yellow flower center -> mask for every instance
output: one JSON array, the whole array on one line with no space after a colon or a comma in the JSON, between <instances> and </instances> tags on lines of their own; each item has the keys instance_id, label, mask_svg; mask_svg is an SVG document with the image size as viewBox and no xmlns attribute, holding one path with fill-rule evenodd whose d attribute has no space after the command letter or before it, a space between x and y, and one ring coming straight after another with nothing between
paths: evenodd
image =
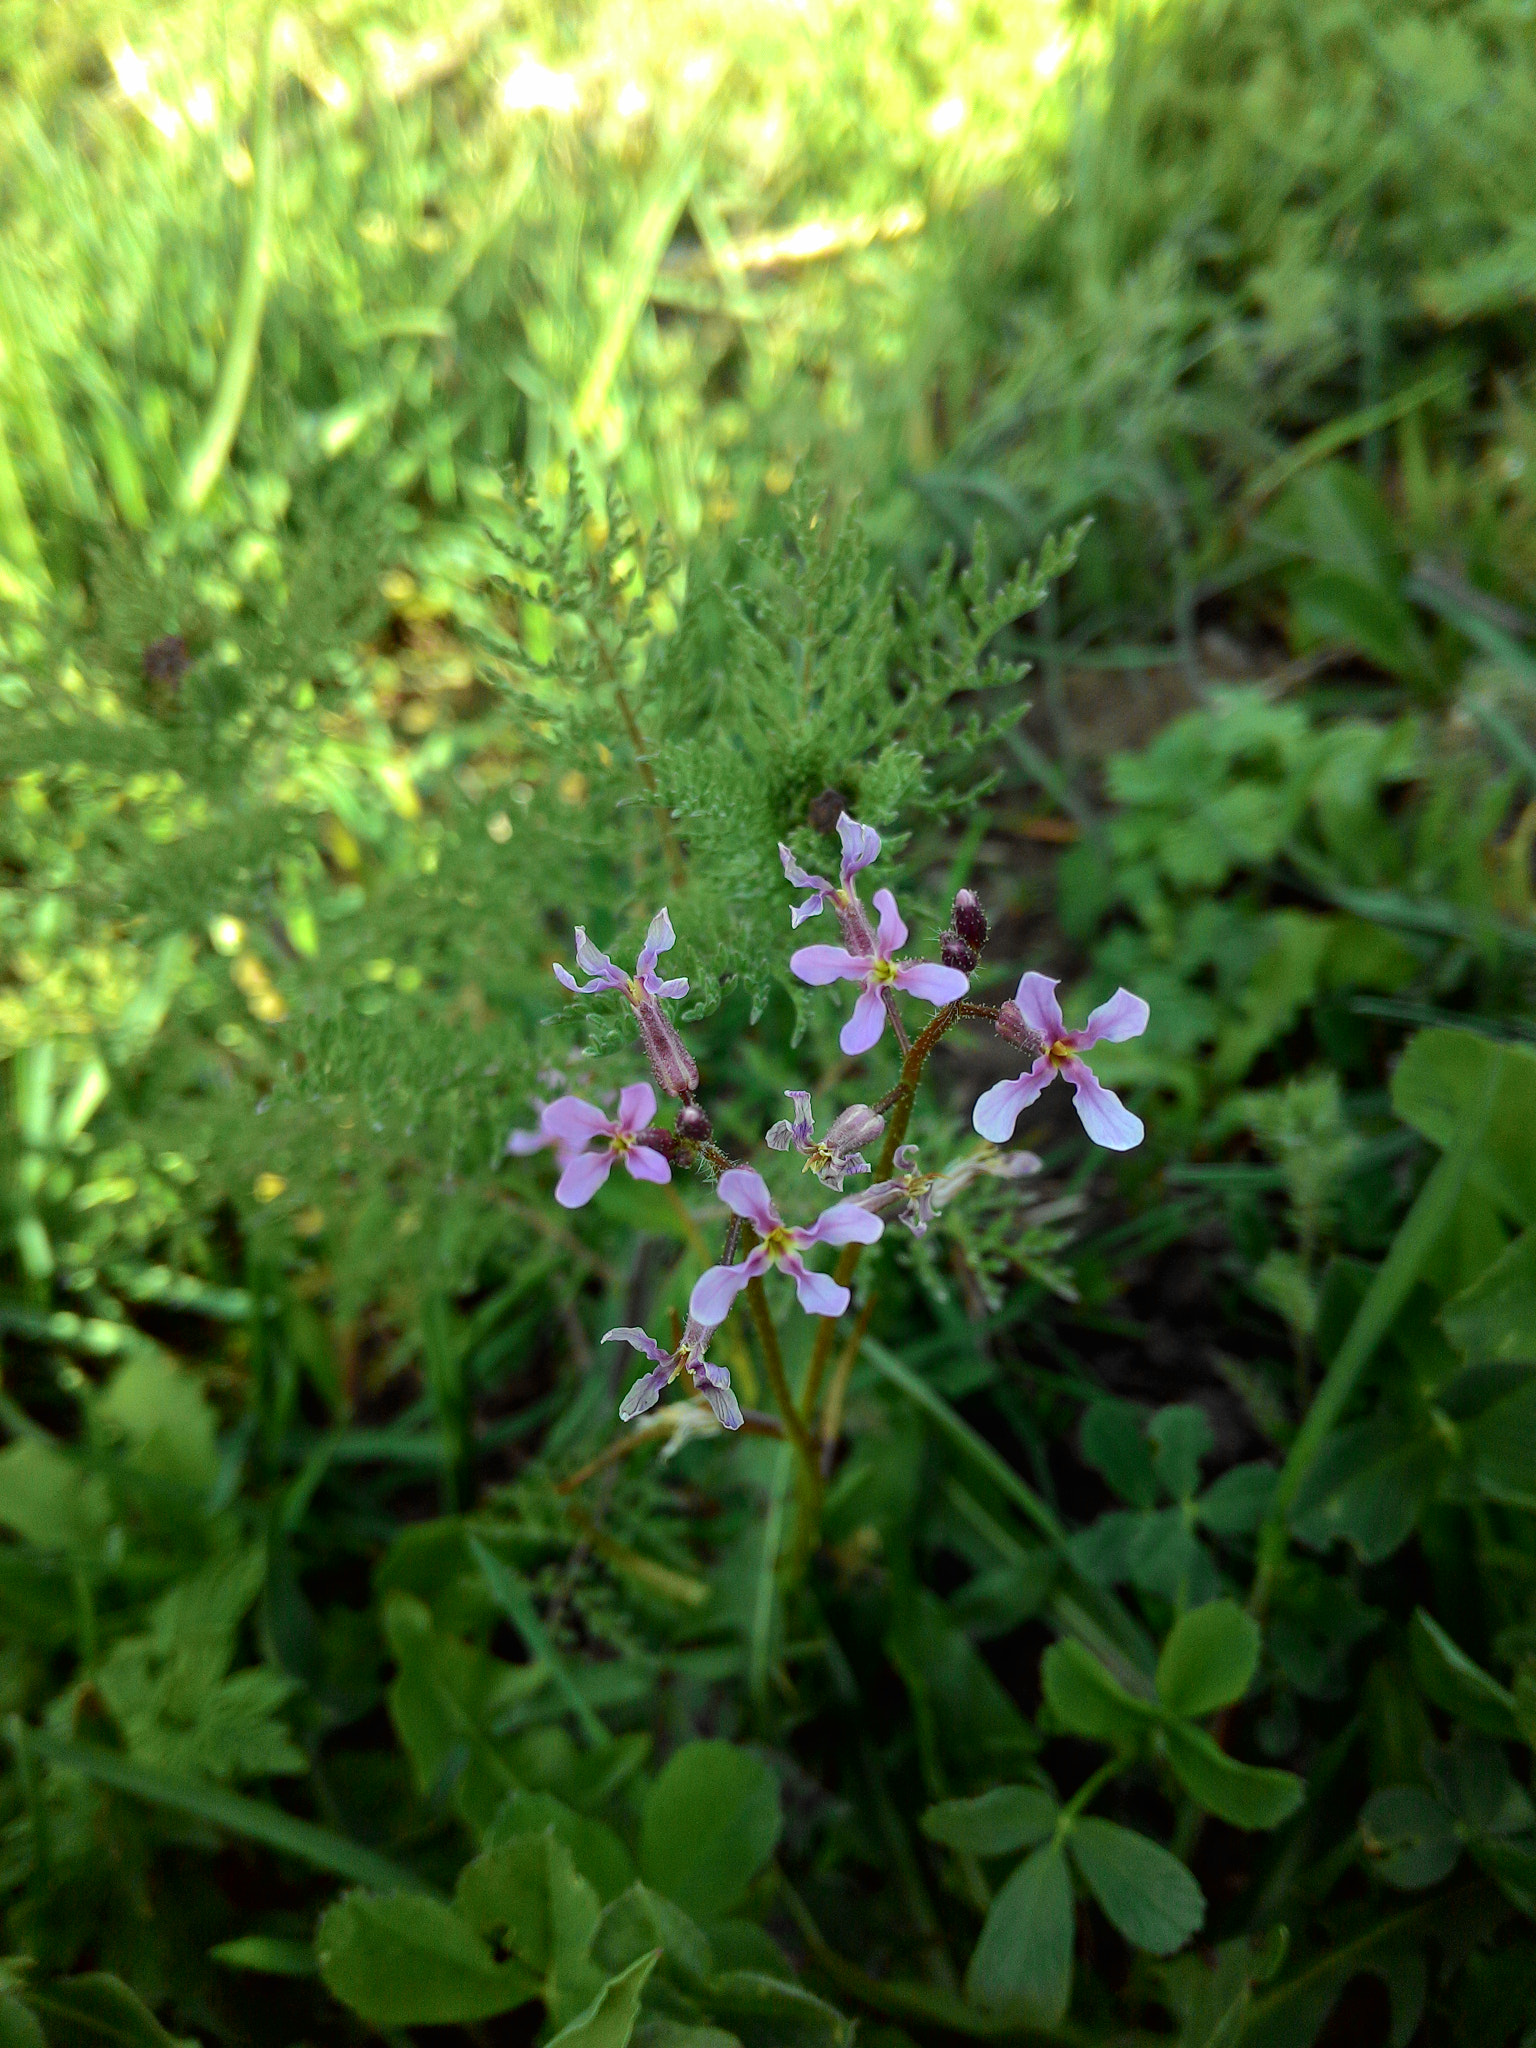
<instances>
[{"instance_id":1,"label":"yellow flower center","mask_svg":"<svg viewBox=\"0 0 1536 2048\"><path fill-rule=\"evenodd\" d=\"M787 1227L779 1226L770 1231L762 1241L762 1246L771 1261L776 1263L783 1255L793 1249L793 1243Z\"/></svg>"},{"instance_id":2,"label":"yellow flower center","mask_svg":"<svg viewBox=\"0 0 1536 2048\"><path fill-rule=\"evenodd\" d=\"M1058 1040L1049 1047L1048 1058L1053 1066L1059 1068L1078 1057L1077 1050L1064 1041Z\"/></svg>"},{"instance_id":3,"label":"yellow flower center","mask_svg":"<svg viewBox=\"0 0 1536 2048\"><path fill-rule=\"evenodd\" d=\"M894 984L898 971L897 962L876 958L870 971L870 978L878 985Z\"/></svg>"}]
</instances>

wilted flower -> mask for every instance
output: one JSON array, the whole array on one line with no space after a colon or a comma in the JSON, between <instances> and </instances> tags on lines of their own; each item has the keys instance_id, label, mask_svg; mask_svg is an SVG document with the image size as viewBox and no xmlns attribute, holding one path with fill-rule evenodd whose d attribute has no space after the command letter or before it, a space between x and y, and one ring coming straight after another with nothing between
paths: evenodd
<instances>
[{"instance_id":1,"label":"wilted flower","mask_svg":"<svg viewBox=\"0 0 1536 2048\"><path fill-rule=\"evenodd\" d=\"M781 842L779 850L785 876L793 885L813 891L811 896L791 910L792 926L796 928L811 916L819 915L825 903L830 902L839 921L846 944L854 951L870 951L872 943L868 922L854 887L854 877L877 858L881 849L880 835L872 828L856 822L844 810L837 819L837 829L843 850L839 884L809 873L797 864L790 849Z\"/></svg>"},{"instance_id":2,"label":"wilted flower","mask_svg":"<svg viewBox=\"0 0 1536 2048\"><path fill-rule=\"evenodd\" d=\"M852 1016L842 1029L839 1042L844 1053L852 1056L870 1049L880 1037L885 1024L885 992L892 988L939 1006L959 1000L968 991L968 977L957 969L925 962L898 962L892 957L907 940L908 931L889 889L875 893L874 902L880 914L877 932L868 950L858 953L827 945L814 945L797 950L791 957L791 970L803 981L818 987L843 978L864 983Z\"/></svg>"},{"instance_id":3,"label":"wilted flower","mask_svg":"<svg viewBox=\"0 0 1536 2048\"><path fill-rule=\"evenodd\" d=\"M924 1174L918 1167L918 1147L905 1143L894 1154L895 1177L863 1191L852 1199L892 1221L901 1223L916 1237L921 1238L949 1201L975 1179L985 1175L1009 1179L1039 1172L1042 1162L1033 1152L1002 1153L988 1145L949 1166L937 1175Z\"/></svg>"},{"instance_id":4,"label":"wilted flower","mask_svg":"<svg viewBox=\"0 0 1536 2048\"><path fill-rule=\"evenodd\" d=\"M672 1352L665 1352L642 1328L619 1326L606 1332L602 1341L624 1341L653 1361L655 1369L637 1380L623 1400L619 1411L621 1420L632 1420L655 1406L663 1389L683 1370L690 1372L697 1390L704 1395L722 1427L730 1431L741 1427L743 1418L726 1369L710 1362L705 1355L716 1326L704 1324L690 1313L681 1342Z\"/></svg>"},{"instance_id":5,"label":"wilted flower","mask_svg":"<svg viewBox=\"0 0 1536 2048\"><path fill-rule=\"evenodd\" d=\"M567 1208L583 1207L606 1181L615 1162L621 1160L628 1174L639 1180L665 1184L671 1179L669 1161L651 1140L663 1136L650 1130L657 1103L649 1083L636 1083L621 1090L617 1118L610 1119L602 1110L574 1095L562 1096L542 1110L540 1124L544 1139L554 1145L564 1168L554 1194L558 1204Z\"/></svg>"},{"instance_id":6,"label":"wilted flower","mask_svg":"<svg viewBox=\"0 0 1536 2048\"><path fill-rule=\"evenodd\" d=\"M585 995L612 988L623 993L632 1006L643 1043L658 1084L669 1094L686 1099L699 1085L696 1064L660 1008L660 999L675 1000L689 993L687 978L660 979L656 972L657 957L676 943L667 908L661 909L652 920L633 975L627 974L588 941L584 927L575 927L577 964L590 978L582 984L558 962L552 971L564 987Z\"/></svg>"},{"instance_id":7,"label":"wilted flower","mask_svg":"<svg viewBox=\"0 0 1536 2048\"><path fill-rule=\"evenodd\" d=\"M724 1320L737 1294L751 1281L776 1266L794 1280L799 1304L809 1314L833 1317L843 1314L851 1297L848 1289L806 1266L801 1252L817 1244L874 1243L884 1232L880 1219L850 1199L827 1208L808 1228L784 1226L761 1176L752 1170L736 1168L721 1175L717 1191L726 1206L753 1226L761 1240L742 1261L710 1267L695 1284L689 1303L690 1316L716 1326Z\"/></svg>"},{"instance_id":8,"label":"wilted flower","mask_svg":"<svg viewBox=\"0 0 1536 2048\"><path fill-rule=\"evenodd\" d=\"M1073 1086L1077 1114L1091 1139L1107 1149L1128 1150L1141 1142L1145 1127L1093 1073L1079 1055L1100 1041L1121 1042L1143 1034L1150 1016L1146 1001L1122 988L1091 1012L1084 1029L1067 1032L1055 995L1057 980L1029 971L1020 979L1015 1003L1004 1004L998 1033L1036 1054L1027 1074L996 1084L982 1095L973 1110L973 1126L981 1136L999 1144L1011 1137L1019 1114L1060 1074Z\"/></svg>"},{"instance_id":9,"label":"wilted flower","mask_svg":"<svg viewBox=\"0 0 1536 2048\"><path fill-rule=\"evenodd\" d=\"M834 1120L823 1140L816 1139L808 1091L785 1090L796 1106L794 1120L781 1120L768 1130L765 1141L771 1150L786 1151L792 1147L804 1156L806 1168L824 1185L840 1193L845 1175L869 1173L872 1169L859 1148L875 1141L884 1130L884 1120L865 1104L853 1104Z\"/></svg>"}]
</instances>

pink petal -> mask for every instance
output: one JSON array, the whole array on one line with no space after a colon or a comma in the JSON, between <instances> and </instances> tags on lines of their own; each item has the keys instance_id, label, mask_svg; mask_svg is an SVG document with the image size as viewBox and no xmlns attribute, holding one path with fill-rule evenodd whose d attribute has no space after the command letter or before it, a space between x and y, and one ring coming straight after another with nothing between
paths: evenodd
<instances>
[{"instance_id":1,"label":"pink petal","mask_svg":"<svg viewBox=\"0 0 1536 2048\"><path fill-rule=\"evenodd\" d=\"M575 928L577 965L584 974L596 977L605 985L622 985L626 978L609 957L596 948L588 939L584 928L579 926Z\"/></svg>"},{"instance_id":2,"label":"pink petal","mask_svg":"<svg viewBox=\"0 0 1536 2048\"><path fill-rule=\"evenodd\" d=\"M626 1395L619 1408L619 1419L629 1421L657 1405L660 1393L676 1375L678 1367L667 1359L651 1373L637 1380Z\"/></svg>"},{"instance_id":3,"label":"pink petal","mask_svg":"<svg viewBox=\"0 0 1536 2048\"><path fill-rule=\"evenodd\" d=\"M654 955L671 949L675 943L675 936L667 908L663 907L653 918L646 934L645 948Z\"/></svg>"},{"instance_id":4,"label":"pink petal","mask_svg":"<svg viewBox=\"0 0 1536 2048\"><path fill-rule=\"evenodd\" d=\"M655 1184L669 1184L671 1176L670 1165L664 1155L650 1147L638 1145L627 1150L623 1156L626 1169L632 1178Z\"/></svg>"},{"instance_id":5,"label":"pink petal","mask_svg":"<svg viewBox=\"0 0 1536 2048\"><path fill-rule=\"evenodd\" d=\"M1114 1092L1105 1087L1081 1060L1063 1062L1061 1072L1074 1088L1076 1110L1087 1134L1098 1145L1118 1152L1132 1149L1144 1140L1143 1122L1125 1107Z\"/></svg>"},{"instance_id":6,"label":"pink petal","mask_svg":"<svg viewBox=\"0 0 1536 2048\"><path fill-rule=\"evenodd\" d=\"M767 1187L761 1176L751 1169L733 1168L721 1175L717 1190L721 1200L735 1214L749 1222L764 1237L780 1225L780 1220ZM711 1320L695 1308L701 1322Z\"/></svg>"},{"instance_id":7,"label":"pink petal","mask_svg":"<svg viewBox=\"0 0 1536 2048\"><path fill-rule=\"evenodd\" d=\"M541 1111L540 1126L548 1139L573 1147L585 1146L598 1137L610 1134L615 1126L602 1110L578 1097L569 1094L559 1097Z\"/></svg>"},{"instance_id":8,"label":"pink petal","mask_svg":"<svg viewBox=\"0 0 1536 2048\"><path fill-rule=\"evenodd\" d=\"M899 966L894 985L901 991L938 1006L958 1001L968 992L969 982L967 975L959 970L936 964L916 962Z\"/></svg>"},{"instance_id":9,"label":"pink petal","mask_svg":"<svg viewBox=\"0 0 1536 2048\"><path fill-rule=\"evenodd\" d=\"M799 905L792 908L791 913L792 928L797 928L809 918L820 914L824 906L823 896L818 893Z\"/></svg>"},{"instance_id":10,"label":"pink petal","mask_svg":"<svg viewBox=\"0 0 1536 2048\"><path fill-rule=\"evenodd\" d=\"M651 971L640 977L649 995L674 1001L689 993L690 983L684 976L664 980L660 979Z\"/></svg>"},{"instance_id":11,"label":"pink petal","mask_svg":"<svg viewBox=\"0 0 1536 2048\"><path fill-rule=\"evenodd\" d=\"M881 839L877 831L854 820L845 812L838 815L837 828L843 851L841 874L845 886L851 881L852 877L877 859L881 849Z\"/></svg>"},{"instance_id":12,"label":"pink petal","mask_svg":"<svg viewBox=\"0 0 1536 2048\"><path fill-rule=\"evenodd\" d=\"M555 1189L555 1199L563 1208L574 1209L585 1205L606 1181L612 1168L614 1154L610 1149L581 1153L569 1159Z\"/></svg>"},{"instance_id":13,"label":"pink petal","mask_svg":"<svg viewBox=\"0 0 1536 2048\"><path fill-rule=\"evenodd\" d=\"M886 888L875 892L873 902L879 913L877 936L877 953L888 961L907 941L909 929L900 915L893 893Z\"/></svg>"},{"instance_id":14,"label":"pink petal","mask_svg":"<svg viewBox=\"0 0 1536 2048\"><path fill-rule=\"evenodd\" d=\"M527 1156L557 1142L550 1136L540 1131L517 1129L510 1132L505 1147L507 1153L513 1156Z\"/></svg>"},{"instance_id":15,"label":"pink petal","mask_svg":"<svg viewBox=\"0 0 1536 2048\"><path fill-rule=\"evenodd\" d=\"M808 1227L791 1230L793 1241L802 1247L814 1244L841 1245L850 1242L868 1244L877 1241L884 1231L881 1219L860 1203L851 1200L829 1206Z\"/></svg>"},{"instance_id":16,"label":"pink petal","mask_svg":"<svg viewBox=\"0 0 1536 2048\"><path fill-rule=\"evenodd\" d=\"M559 963L554 963L552 970L557 980L566 988L572 992L584 992L569 970Z\"/></svg>"},{"instance_id":17,"label":"pink petal","mask_svg":"<svg viewBox=\"0 0 1536 2048\"><path fill-rule=\"evenodd\" d=\"M707 1270L695 1284L689 1299L689 1314L700 1322L716 1325L724 1321L736 1297L747 1284L767 1269L769 1260L760 1245L744 1260L732 1265L718 1265Z\"/></svg>"},{"instance_id":18,"label":"pink petal","mask_svg":"<svg viewBox=\"0 0 1536 2048\"><path fill-rule=\"evenodd\" d=\"M1121 986L1112 997L1092 1011L1083 1030L1070 1035L1070 1042L1084 1050L1101 1041L1122 1042L1144 1034L1149 1020L1149 1004Z\"/></svg>"},{"instance_id":19,"label":"pink petal","mask_svg":"<svg viewBox=\"0 0 1536 2048\"><path fill-rule=\"evenodd\" d=\"M794 886L812 889L824 894L831 893L833 885L824 878L810 873L797 863L790 849L781 842L778 849L785 878ZM821 906L818 898L815 908L819 911ZM815 914L808 910L804 914Z\"/></svg>"},{"instance_id":20,"label":"pink petal","mask_svg":"<svg viewBox=\"0 0 1536 2048\"><path fill-rule=\"evenodd\" d=\"M835 1318L845 1311L851 1299L851 1291L825 1275L808 1268L798 1254L792 1252L785 1255L780 1262L781 1269L794 1280L800 1307L809 1314Z\"/></svg>"},{"instance_id":21,"label":"pink petal","mask_svg":"<svg viewBox=\"0 0 1536 2048\"><path fill-rule=\"evenodd\" d=\"M741 1428L743 1423L742 1412L735 1395L728 1385L721 1387L707 1385L700 1389L720 1424L725 1430L732 1431Z\"/></svg>"},{"instance_id":22,"label":"pink petal","mask_svg":"<svg viewBox=\"0 0 1536 2048\"><path fill-rule=\"evenodd\" d=\"M657 1100L649 1083L628 1084L621 1092L619 1100L618 1129L631 1133L644 1129L654 1120Z\"/></svg>"},{"instance_id":23,"label":"pink petal","mask_svg":"<svg viewBox=\"0 0 1536 2048\"><path fill-rule=\"evenodd\" d=\"M1054 992L1059 982L1031 970L1021 977L1015 999L1027 1026L1043 1039L1047 1047L1061 1040L1065 1027Z\"/></svg>"},{"instance_id":24,"label":"pink petal","mask_svg":"<svg viewBox=\"0 0 1536 2048\"><path fill-rule=\"evenodd\" d=\"M994 1143L1005 1143L1011 1138L1019 1115L1033 1102L1055 1077L1055 1070L1043 1055L1028 1074L996 1084L980 1097L973 1110L973 1128L983 1137Z\"/></svg>"},{"instance_id":25,"label":"pink petal","mask_svg":"<svg viewBox=\"0 0 1536 2048\"><path fill-rule=\"evenodd\" d=\"M845 948L828 945L813 945L799 949L792 955L790 965L793 973L808 985L823 986L839 979L862 979L869 970L871 960L850 954Z\"/></svg>"},{"instance_id":26,"label":"pink petal","mask_svg":"<svg viewBox=\"0 0 1536 2048\"><path fill-rule=\"evenodd\" d=\"M883 1031L887 1013L879 989L866 988L857 1000L852 1016L842 1029L838 1040L844 1053L853 1056L869 1050L879 1039Z\"/></svg>"},{"instance_id":27,"label":"pink petal","mask_svg":"<svg viewBox=\"0 0 1536 2048\"><path fill-rule=\"evenodd\" d=\"M617 1326L604 1333L601 1342L620 1341L627 1343L658 1365L669 1364L671 1356L656 1343L643 1328L632 1326Z\"/></svg>"}]
</instances>

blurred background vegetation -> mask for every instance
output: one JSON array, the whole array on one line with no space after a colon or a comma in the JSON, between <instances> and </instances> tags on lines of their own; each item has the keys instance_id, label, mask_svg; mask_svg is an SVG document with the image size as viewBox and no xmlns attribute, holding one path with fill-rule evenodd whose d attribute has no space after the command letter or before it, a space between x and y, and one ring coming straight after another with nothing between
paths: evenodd
<instances>
[{"instance_id":1,"label":"blurred background vegetation","mask_svg":"<svg viewBox=\"0 0 1536 2048\"><path fill-rule=\"evenodd\" d=\"M1113 1056L1153 1135L1119 1178L1053 1151L1040 1210L981 1215L908 1274L923 1370L1075 1516L1102 1503L1073 1436L1084 1398L1203 1402L1225 1464L1282 1441L1431 1156L1390 1110L1386 1077L1410 1030L1454 1024L1500 1046L1531 1041L1536 815L1536 47L1531 0L792 0L760 5L271 5L5 1L0 20L0 1057L5 1069L0 1516L5 1711L66 1730L88 1715L149 1764L225 1779L302 1773L328 1826L419 1845L443 1818L375 1725L390 1657L369 1576L398 1526L472 1509L495 1483L566 1651L604 1644L591 1698L675 1734L705 1718L776 1741L791 1720L759 1471L739 1493L694 1449L687 1506L628 1472L595 1523L568 1524L552 1486L610 1438L613 1391L591 1348L639 1286L631 1237L691 1228L620 1200L576 1238L500 1164L542 1066L579 1074L606 1046L550 1048L548 966L576 918L633 926L673 878L649 839L627 688L671 738L722 708L756 645L723 589L765 604L786 659L838 635L834 581L792 597L776 537L860 526L854 572L910 593L980 547L999 574L1086 518L1075 566L997 646L1034 666L1029 715L987 742L988 801L945 823L966 765L955 727L901 736L931 756L927 794L893 752L866 766L868 811L914 828L906 859L931 908L969 879L1028 963L1151 999L1154 1031ZM238 1881L174 1926L208 1842L56 1773L53 1850L22 1749L6 1781L10 1942L47 1972L116 1969L181 2032L265 2039L204 1952L255 1924ZM1509 1674L1535 1651L1531 1532L1442 1508L1395 1594L1340 1574L1270 1703L1271 1755L1293 1755L1305 1714L1399 1668L1370 1632L1431 1581ZM302 1687L302 1755L271 1733L175 1749L100 1672L180 1583L203 1585L224 1643ZM698 1027L719 1058L769 1005L737 1113L748 1129L787 1081L788 996L764 983ZM839 1788L876 1841L913 1732L892 1723ZM766 845L854 763L808 749L762 787ZM897 1482L834 1531L853 1582L869 1527L894 1546L908 1497ZM1438 2022L1466 2040L1531 1991L1527 1961ZM698 945L714 974L750 979L746 944L701 901ZM207 1590L232 1518L268 1566ZM918 1702L925 1666L910 1612L895 1668ZM436 1601L424 1550L391 1583ZM274 1941L306 1902L260 1895ZM709 1583L721 1610L692 1634L692 1588ZM86 1869L107 1824L125 1867ZM340 2024L292 2009L271 2038ZM972 1555L950 1524L910 1541ZM15 1457L48 1438L85 1462ZM616 793L633 864L607 833Z\"/></svg>"}]
</instances>

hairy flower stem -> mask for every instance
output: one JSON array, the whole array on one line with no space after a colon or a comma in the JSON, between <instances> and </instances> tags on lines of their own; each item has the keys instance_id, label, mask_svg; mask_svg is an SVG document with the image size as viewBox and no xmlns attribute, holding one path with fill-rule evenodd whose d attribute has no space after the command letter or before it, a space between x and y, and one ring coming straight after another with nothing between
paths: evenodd
<instances>
[{"instance_id":1,"label":"hairy flower stem","mask_svg":"<svg viewBox=\"0 0 1536 2048\"><path fill-rule=\"evenodd\" d=\"M890 1110L880 1157L874 1169L872 1185L890 1177L896 1150L903 1142L925 1063L934 1046L968 1008L981 1008L957 1002L941 1008L908 1049L895 1090L876 1107ZM815 1416L834 1341L835 1326L829 1318L818 1331L803 1391L801 1411L807 1422ZM850 1285L864 1247L856 1242L844 1246L834 1270L834 1279L842 1286Z\"/></svg>"},{"instance_id":2,"label":"hairy flower stem","mask_svg":"<svg viewBox=\"0 0 1536 2048\"><path fill-rule=\"evenodd\" d=\"M818 1453L790 1390L777 1332L760 1278L748 1282L746 1294L762 1350L765 1374L802 1469L801 1532L813 1531L819 1521L822 1485Z\"/></svg>"}]
</instances>

